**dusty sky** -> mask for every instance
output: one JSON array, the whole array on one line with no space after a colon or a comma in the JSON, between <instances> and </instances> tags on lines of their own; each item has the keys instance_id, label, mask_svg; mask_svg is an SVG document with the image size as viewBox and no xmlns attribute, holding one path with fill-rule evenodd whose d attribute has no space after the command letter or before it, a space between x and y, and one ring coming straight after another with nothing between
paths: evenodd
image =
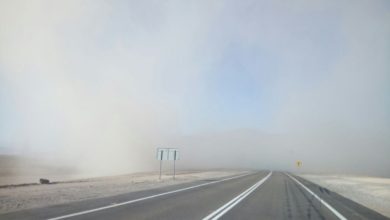
<instances>
[{"instance_id":1,"label":"dusty sky","mask_svg":"<svg viewBox=\"0 0 390 220\"><path fill-rule=\"evenodd\" d=\"M208 1L29 1L1 0L0 5L0 152L41 156L72 164L87 172L109 173L158 169L158 163L155 159L155 147L178 147L182 150L180 165L185 168L234 167L294 170L295 160L302 160L304 171L354 173L390 176L390 30L390 2L386 0L348 1Z\"/></svg>"}]
</instances>

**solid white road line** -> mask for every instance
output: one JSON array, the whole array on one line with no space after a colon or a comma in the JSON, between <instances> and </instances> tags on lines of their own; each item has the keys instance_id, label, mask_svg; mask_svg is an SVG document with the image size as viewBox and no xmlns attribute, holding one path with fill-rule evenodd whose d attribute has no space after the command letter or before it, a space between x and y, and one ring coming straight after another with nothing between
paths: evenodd
<instances>
[{"instance_id":1,"label":"solid white road line","mask_svg":"<svg viewBox=\"0 0 390 220\"><path fill-rule=\"evenodd\" d=\"M330 205L313 192L308 188L300 182L295 178L287 173L284 173L301 186L313 196L318 200L334 214L341 220L347 220L347 218L345 217Z\"/></svg>"},{"instance_id":2,"label":"solid white road line","mask_svg":"<svg viewBox=\"0 0 390 220\"><path fill-rule=\"evenodd\" d=\"M55 220L64 219L72 217L86 214L103 210L116 207L125 205L138 202L141 201L158 197L166 195L180 192L204 186L222 182L229 180L235 179L253 174L253 172L250 173L223 179L206 183L201 184L184 188L176 190L158 194L141 198L124 202L109 205L93 209L83 211L70 214L56 217L48 219L49 220Z\"/></svg>"},{"instance_id":3,"label":"solid white road line","mask_svg":"<svg viewBox=\"0 0 390 220\"><path fill-rule=\"evenodd\" d=\"M240 202L255 190L261 185L272 175L272 170L268 175L256 183L240 194L221 207L210 214L204 218L202 219L205 220L214 220L218 219Z\"/></svg>"}]
</instances>

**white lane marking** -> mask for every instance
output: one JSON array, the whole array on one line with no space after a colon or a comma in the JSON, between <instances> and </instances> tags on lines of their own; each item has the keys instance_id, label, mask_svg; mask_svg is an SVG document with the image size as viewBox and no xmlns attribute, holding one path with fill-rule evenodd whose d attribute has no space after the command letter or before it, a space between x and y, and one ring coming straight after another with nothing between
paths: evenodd
<instances>
[{"instance_id":1,"label":"white lane marking","mask_svg":"<svg viewBox=\"0 0 390 220\"><path fill-rule=\"evenodd\" d=\"M166 195L184 191L204 186L222 182L229 180L235 179L253 174L253 172L249 172L251 173L244 174L237 176L230 177L225 179L215 181L201 184L184 188L167 192L154 195L141 198L124 202L109 205L97 208L79 212L74 213L56 217L48 219L49 220L56 220L68 218L72 217L86 214L103 210L116 207L125 205L141 201L158 197Z\"/></svg>"},{"instance_id":2,"label":"white lane marking","mask_svg":"<svg viewBox=\"0 0 390 220\"><path fill-rule=\"evenodd\" d=\"M301 186L313 196L318 200L325 206L334 214L341 220L347 220L347 218L345 217L330 205L325 201L318 196L318 195L313 192L308 188L300 182L297 179L290 175L286 173L284 173Z\"/></svg>"},{"instance_id":3,"label":"white lane marking","mask_svg":"<svg viewBox=\"0 0 390 220\"><path fill-rule=\"evenodd\" d=\"M267 176L263 178L259 181L237 196L221 207L210 214L204 218L202 219L205 220L210 220L210 219L214 220L218 219L240 202L255 190L261 185L272 175L272 170Z\"/></svg>"}]
</instances>

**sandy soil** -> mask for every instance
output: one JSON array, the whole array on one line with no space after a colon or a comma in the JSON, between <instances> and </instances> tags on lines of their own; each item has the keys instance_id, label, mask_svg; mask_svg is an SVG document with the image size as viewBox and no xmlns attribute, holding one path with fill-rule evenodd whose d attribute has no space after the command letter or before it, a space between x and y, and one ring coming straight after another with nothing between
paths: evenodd
<instances>
[{"instance_id":1,"label":"sandy soil","mask_svg":"<svg viewBox=\"0 0 390 220\"><path fill-rule=\"evenodd\" d=\"M42 207L51 205L60 204L88 199L110 196L128 192L136 191L155 188L198 180L207 179L212 179L244 173L244 171L233 171L220 170L216 171L182 171L177 173L176 180L172 180L172 176L163 175L161 182L158 179L158 173L140 173L125 175L75 180L74 181L62 182L55 184L43 185L37 184L33 185L4 187L0 188L0 213L4 213L26 209Z\"/></svg>"},{"instance_id":2,"label":"sandy soil","mask_svg":"<svg viewBox=\"0 0 390 220\"><path fill-rule=\"evenodd\" d=\"M29 157L20 156L16 155L0 155L0 186L7 185L15 184L38 183L40 178L47 178L51 180L60 181L70 180L84 177L92 177L88 176L82 175L76 170L69 167L58 165L58 163L50 162L46 160Z\"/></svg>"},{"instance_id":3,"label":"sandy soil","mask_svg":"<svg viewBox=\"0 0 390 220\"><path fill-rule=\"evenodd\" d=\"M299 176L304 178L317 184L327 188L332 191L336 192L343 196L348 198L356 202L372 209L390 218L390 178L382 178L368 177L356 176L334 175L315 175L303 174Z\"/></svg>"}]
</instances>

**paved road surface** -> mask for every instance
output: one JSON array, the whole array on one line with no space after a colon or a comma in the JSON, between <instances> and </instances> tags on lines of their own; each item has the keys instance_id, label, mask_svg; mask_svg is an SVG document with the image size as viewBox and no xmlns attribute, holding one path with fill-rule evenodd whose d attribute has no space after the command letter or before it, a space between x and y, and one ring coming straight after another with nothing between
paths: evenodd
<instances>
[{"instance_id":1,"label":"paved road surface","mask_svg":"<svg viewBox=\"0 0 390 220\"><path fill-rule=\"evenodd\" d=\"M298 177L279 172L260 171L243 176L225 179L212 179L158 189L136 192L116 196L42 208L0 215L0 219L49 219L53 218L62 219L162 219L206 219L300 219L390 219L326 189Z\"/></svg>"}]
</instances>

